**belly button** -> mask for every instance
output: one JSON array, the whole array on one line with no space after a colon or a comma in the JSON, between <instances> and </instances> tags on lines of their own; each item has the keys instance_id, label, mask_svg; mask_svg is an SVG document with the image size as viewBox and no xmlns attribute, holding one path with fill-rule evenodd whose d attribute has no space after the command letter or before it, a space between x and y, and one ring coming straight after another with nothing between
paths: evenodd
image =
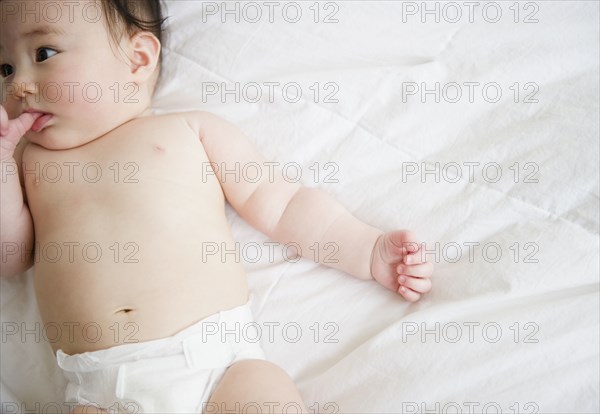
<instances>
[{"instance_id":1,"label":"belly button","mask_svg":"<svg viewBox=\"0 0 600 414\"><path fill-rule=\"evenodd\" d=\"M123 308L125 309L121 309L115 312L116 313L128 313L134 310L130 308Z\"/></svg>"}]
</instances>

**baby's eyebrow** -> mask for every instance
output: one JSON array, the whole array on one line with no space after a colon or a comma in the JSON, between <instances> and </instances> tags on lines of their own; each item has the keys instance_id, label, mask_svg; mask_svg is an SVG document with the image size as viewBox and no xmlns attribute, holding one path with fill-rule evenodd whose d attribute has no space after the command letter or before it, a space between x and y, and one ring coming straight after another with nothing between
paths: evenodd
<instances>
[{"instance_id":1,"label":"baby's eyebrow","mask_svg":"<svg viewBox=\"0 0 600 414\"><path fill-rule=\"evenodd\" d=\"M66 33L62 28L56 25L44 25L33 28L33 29L23 33L19 36L28 39L50 35L65 35ZM0 41L0 53L4 48Z\"/></svg>"},{"instance_id":2,"label":"baby's eyebrow","mask_svg":"<svg viewBox=\"0 0 600 414\"><path fill-rule=\"evenodd\" d=\"M27 32L21 34L21 36L26 38L30 38L48 35L54 34L55 35L64 35L65 31L58 26L54 25L42 25L44 26L39 26Z\"/></svg>"},{"instance_id":3,"label":"baby's eyebrow","mask_svg":"<svg viewBox=\"0 0 600 414\"><path fill-rule=\"evenodd\" d=\"M33 29L23 33L20 36L27 39L38 37L41 37L49 35L65 35L66 33L62 28L56 25L44 25L33 28ZM0 42L0 52L5 48L3 46Z\"/></svg>"}]
</instances>

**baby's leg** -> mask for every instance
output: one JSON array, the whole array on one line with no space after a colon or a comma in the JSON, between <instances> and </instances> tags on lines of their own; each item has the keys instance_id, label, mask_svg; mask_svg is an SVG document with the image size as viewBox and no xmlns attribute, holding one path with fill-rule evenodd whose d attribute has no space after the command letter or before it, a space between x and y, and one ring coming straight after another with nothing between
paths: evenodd
<instances>
[{"instance_id":1,"label":"baby's leg","mask_svg":"<svg viewBox=\"0 0 600 414\"><path fill-rule=\"evenodd\" d=\"M296 387L289 376L278 366L270 362L262 360L249 360L241 360L229 367L216 387L204 409L204 414L227 412L270 412L275 413L288 412L292 413L299 412L306 413L308 412Z\"/></svg>"}]
</instances>

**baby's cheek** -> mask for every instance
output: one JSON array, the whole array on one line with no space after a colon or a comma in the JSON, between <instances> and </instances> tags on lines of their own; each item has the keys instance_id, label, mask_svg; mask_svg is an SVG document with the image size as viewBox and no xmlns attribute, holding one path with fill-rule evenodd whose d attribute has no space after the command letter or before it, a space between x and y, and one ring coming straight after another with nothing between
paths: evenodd
<instances>
[{"instance_id":1,"label":"baby's cheek","mask_svg":"<svg viewBox=\"0 0 600 414\"><path fill-rule=\"evenodd\" d=\"M90 100L88 96L94 97L93 83L84 79L74 68L60 66L53 68L52 73L42 84L41 94L46 102L52 105L59 105L80 104L85 103ZM90 91L90 86L93 89Z\"/></svg>"}]
</instances>

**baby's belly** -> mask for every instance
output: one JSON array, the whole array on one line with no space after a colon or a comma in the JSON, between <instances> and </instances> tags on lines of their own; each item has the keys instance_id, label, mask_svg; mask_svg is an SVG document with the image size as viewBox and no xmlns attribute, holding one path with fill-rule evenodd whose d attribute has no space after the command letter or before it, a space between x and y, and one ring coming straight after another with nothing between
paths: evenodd
<instances>
[{"instance_id":1,"label":"baby's belly","mask_svg":"<svg viewBox=\"0 0 600 414\"><path fill-rule=\"evenodd\" d=\"M248 295L246 276L240 263L223 261L217 255L202 257L202 242L155 238L139 243L126 245L128 241L102 238L92 241L82 238L75 241L56 237L38 241L34 267L36 294L44 327L44 336L54 351L59 349L68 354L104 349L121 344L151 340L170 336L211 314L243 304L247 301ZM227 244L232 241L222 239L221 243Z\"/></svg>"}]
</instances>

